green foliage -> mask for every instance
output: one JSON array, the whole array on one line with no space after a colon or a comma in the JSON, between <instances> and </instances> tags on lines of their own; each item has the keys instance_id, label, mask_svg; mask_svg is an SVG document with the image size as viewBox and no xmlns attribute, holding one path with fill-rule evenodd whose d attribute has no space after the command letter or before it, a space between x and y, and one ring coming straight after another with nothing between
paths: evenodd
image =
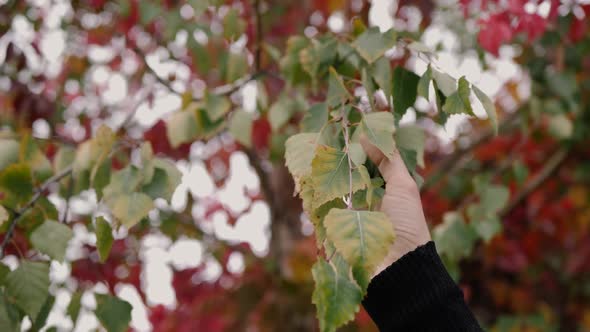
<instances>
[{"instance_id":1,"label":"green foliage","mask_svg":"<svg viewBox=\"0 0 590 332\"><path fill-rule=\"evenodd\" d=\"M367 275L371 275L386 256L395 238L392 223L383 212L355 211L344 209L331 209L325 218L324 222L327 232L327 239L332 242L338 251L349 264L354 267L361 266Z\"/></svg>"},{"instance_id":2,"label":"green foliage","mask_svg":"<svg viewBox=\"0 0 590 332\"><path fill-rule=\"evenodd\" d=\"M34 321L41 311L49 294L49 267L46 263L26 261L21 261L20 267L8 274L5 281L6 293L8 297L14 299L14 303L22 310Z\"/></svg>"},{"instance_id":3,"label":"green foliage","mask_svg":"<svg viewBox=\"0 0 590 332\"><path fill-rule=\"evenodd\" d=\"M381 112L364 115L361 123L361 127L368 140L380 150L389 159L393 158L395 147L393 139L394 128L393 117L391 113Z\"/></svg>"},{"instance_id":4,"label":"green foliage","mask_svg":"<svg viewBox=\"0 0 590 332\"><path fill-rule=\"evenodd\" d=\"M108 257L113 244L114 239L112 234L112 230L110 224L102 217L97 217L95 225L96 229L96 238L97 236L96 244L99 255L101 262L105 262Z\"/></svg>"},{"instance_id":5,"label":"green foliage","mask_svg":"<svg viewBox=\"0 0 590 332\"><path fill-rule=\"evenodd\" d=\"M95 294L97 305L95 312L96 316L105 329L109 332L123 332L127 331L129 323L131 320L131 314L132 306L127 302L113 296L101 294Z\"/></svg>"},{"instance_id":6,"label":"green foliage","mask_svg":"<svg viewBox=\"0 0 590 332\"><path fill-rule=\"evenodd\" d=\"M145 234L153 226L170 236L204 236L204 231L155 199L170 201L183 176L171 159L187 158L190 144L215 138L211 145L223 145L221 155L205 161L207 167L216 168L215 162L226 159L228 134L245 150L256 171L266 172L269 163L284 159L306 212L314 227L319 252L323 253L311 271L316 284L313 297L322 331L334 331L354 318L373 272L384 258L395 237L390 219L376 210L384 193L384 184L376 166L369 162L360 142L363 136L389 159L398 151L414 177L419 181L416 166L424 167L425 132L417 126L397 126L400 119L420 95L428 99L432 81L440 118L433 120L442 125L449 114L472 113L470 98L472 88L496 128L498 124L494 103L463 77L458 80L430 65L421 78L396 58L385 56L389 50L418 52L430 56L433 52L404 32L368 27L357 20L350 33L319 33L312 37L288 34L287 42L258 40L259 26L275 26L271 16L278 9L266 7L259 17L247 18L252 13L241 5L212 1L119 3L84 4L84 11L102 13L109 18L91 31L83 24L75 27L85 38L102 47L105 38L128 26L122 48L139 60L164 53L166 65L178 62L191 71L188 79L172 72L162 77L147 61L125 75L130 93L144 92L144 84L156 78L158 89L165 85L182 100L180 108L166 115L164 120L150 129L134 121L136 109L130 110L129 117L119 123L121 112L101 103L86 114L68 109L69 99L78 99L62 88L68 79L79 84L82 97L89 91L100 95L103 91L84 81L97 61L69 52L61 67L68 68L50 83L60 89L44 87L43 93L20 96L20 82L6 101L31 99L31 105L43 105L45 97L63 101L54 114L18 109L0 112L2 120L20 111L24 114L0 129L0 227L28 235L21 238L43 261L32 262L22 258L15 272L0 264L0 331L18 331L24 314L36 330L43 329L55 300L49 293L49 260L64 261L68 242L73 238L72 219L60 223L52 194L70 203L78 195L96 195L95 210L74 220L95 233L99 262L115 262L115 255L108 259L114 243L113 233L122 224L132 236ZM480 201L467 206L468 222L453 214L434 232L442 254L456 260L466 255L479 238L489 241L502 227L496 216L507 202L507 188L489 185L476 189ZM111 295L96 295L96 316L107 332L127 331L131 317L131 305ZM561 74L549 88L555 94L571 101L578 93L571 74ZM549 130L561 139L571 139L575 129L568 115L555 113ZM245 84L255 84L257 97L253 112L241 110L240 99ZM49 138L33 137L30 130L36 117L49 123ZM75 323L81 310L81 291L76 290L66 311ZM99 64L117 71L126 65L127 54ZM156 208L161 218L134 228ZM155 89L140 97L150 106L159 93ZM7 64L7 76L21 64ZM223 182L223 175L212 174L215 182ZM194 201L191 197L183 214L187 214ZM72 6L78 20L79 3ZM69 118L65 126L55 121Z\"/></svg>"},{"instance_id":7,"label":"green foliage","mask_svg":"<svg viewBox=\"0 0 590 332\"><path fill-rule=\"evenodd\" d=\"M59 261L63 261L69 240L73 237L73 232L68 226L58 222L50 220L47 220L33 231L30 236L30 241L35 248L41 252L46 254L52 258Z\"/></svg>"},{"instance_id":8,"label":"green foliage","mask_svg":"<svg viewBox=\"0 0 590 332\"><path fill-rule=\"evenodd\" d=\"M321 258L315 264L312 269L312 273L316 286L313 295L312 300L318 309L318 316L320 323L320 330L323 332L330 332L335 331L339 327L353 319L355 314L358 310L359 304L362 299L362 291L355 281L353 280L350 268L342 258L335 257L334 262L327 262Z\"/></svg>"}]
</instances>

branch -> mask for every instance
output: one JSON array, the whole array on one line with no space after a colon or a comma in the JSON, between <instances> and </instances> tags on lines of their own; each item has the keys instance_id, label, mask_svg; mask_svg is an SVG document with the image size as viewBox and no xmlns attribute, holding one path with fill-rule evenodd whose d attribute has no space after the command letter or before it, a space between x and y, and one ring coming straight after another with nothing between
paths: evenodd
<instances>
[{"instance_id":1,"label":"branch","mask_svg":"<svg viewBox=\"0 0 590 332\"><path fill-rule=\"evenodd\" d=\"M263 38L261 15L260 0L254 0L254 4L255 18L256 25L255 48L255 59L254 66L256 71L259 71L261 67L261 53L262 49L261 45Z\"/></svg>"},{"instance_id":2,"label":"branch","mask_svg":"<svg viewBox=\"0 0 590 332\"><path fill-rule=\"evenodd\" d=\"M348 124L349 126L348 120L345 116L344 108L342 108L342 125L344 133L344 138L349 169L348 168L349 178L349 196L347 204L347 209L351 210L352 208L353 195L352 174L352 161L350 156L350 152L349 141L350 140L349 135Z\"/></svg>"},{"instance_id":3,"label":"branch","mask_svg":"<svg viewBox=\"0 0 590 332\"><path fill-rule=\"evenodd\" d=\"M545 165L519 192L515 194L513 198L501 212L500 215L505 216L517 206L530 194L545 182L560 166L567 158L569 151L569 147L562 147L551 156Z\"/></svg>"},{"instance_id":4,"label":"branch","mask_svg":"<svg viewBox=\"0 0 590 332\"><path fill-rule=\"evenodd\" d=\"M490 128L483 134L476 139L467 147L455 150L455 152L441 160L435 167L435 169L429 177L425 181L420 191L425 191L437 183L441 176L448 176L450 175L460 168L459 165L461 160L480 146L495 137L494 131ZM518 118L520 112L517 110L504 119L499 126L499 132L509 130L514 120Z\"/></svg>"},{"instance_id":5,"label":"branch","mask_svg":"<svg viewBox=\"0 0 590 332\"><path fill-rule=\"evenodd\" d=\"M256 80L261 77L267 75L267 73L262 71L257 70L255 73L247 75L231 83L219 86L212 89L212 93L221 96L225 96L230 95L237 91L245 85L251 81ZM131 48L140 58L142 58L146 68L157 80L161 84L169 91L176 94L181 94L172 88L171 82L165 79L158 75L155 71L145 60L146 56L144 52L136 45L132 45ZM197 102L202 100L202 98L197 98L193 96L192 100Z\"/></svg>"},{"instance_id":6,"label":"branch","mask_svg":"<svg viewBox=\"0 0 590 332\"><path fill-rule=\"evenodd\" d=\"M15 212L14 218L10 224L2 242L0 245L0 260L4 255L4 251L7 245L10 241L12 237L17 223L28 210L34 206L38 199L40 199L44 191L46 191L50 185L59 181L72 173L72 166L64 168L64 169L47 180L38 188L32 198L19 210Z\"/></svg>"}]
</instances>

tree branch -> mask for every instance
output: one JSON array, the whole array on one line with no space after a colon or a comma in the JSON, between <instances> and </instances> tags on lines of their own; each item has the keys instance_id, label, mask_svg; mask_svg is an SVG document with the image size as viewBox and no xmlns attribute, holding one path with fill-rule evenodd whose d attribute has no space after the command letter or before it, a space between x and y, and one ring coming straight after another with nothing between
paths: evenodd
<instances>
[{"instance_id":1,"label":"tree branch","mask_svg":"<svg viewBox=\"0 0 590 332\"><path fill-rule=\"evenodd\" d=\"M501 211L500 215L505 216L517 206L530 194L545 182L561 165L565 161L569 151L569 147L562 147L555 152L549 159L541 170L518 192L514 196L509 202L505 208Z\"/></svg>"},{"instance_id":2,"label":"tree branch","mask_svg":"<svg viewBox=\"0 0 590 332\"><path fill-rule=\"evenodd\" d=\"M254 66L256 71L259 71L261 67L261 56L262 46L261 44L263 39L262 34L263 36L261 16L260 0L254 0L254 6L256 26L255 50L255 57Z\"/></svg>"},{"instance_id":3,"label":"tree branch","mask_svg":"<svg viewBox=\"0 0 590 332\"><path fill-rule=\"evenodd\" d=\"M32 198L19 210L15 212L14 218L10 224L2 242L0 245L0 259L4 256L4 252L7 245L10 241L12 237L17 223L28 210L34 206L38 199L40 199L44 191L46 191L50 185L59 181L72 173L72 166L64 168L64 169L47 180L38 188Z\"/></svg>"},{"instance_id":4,"label":"tree branch","mask_svg":"<svg viewBox=\"0 0 590 332\"><path fill-rule=\"evenodd\" d=\"M441 160L435 167L435 169L429 177L425 181L420 191L424 191L432 187L443 176L448 176L460 168L459 166L464 157L468 155L481 145L486 143L495 137L494 131L490 128L483 134L476 139L467 147L455 150L455 152ZM505 131L510 129L512 124L519 116L519 112L515 110L515 112L506 117L499 126L499 132Z\"/></svg>"},{"instance_id":5,"label":"tree branch","mask_svg":"<svg viewBox=\"0 0 590 332\"><path fill-rule=\"evenodd\" d=\"M253 74L249 74L231 83L219 86L212 89L212 93L221 96L225 96L230 95L237 91L245 85L251 81L256 80L261 77L266 75L267 73L260 71L256 70ZM132 45L131 48L140 58L142 58L146 68L157 80L161 84L169 91L176 94L181 94L172 88L171 82L165 79L158 75L154 69L145 61L146 56L144 52L136 45ZM193 96L192 99L194 101L201 101L203 98L197 98Z\"/></svg>"}]
</instances>

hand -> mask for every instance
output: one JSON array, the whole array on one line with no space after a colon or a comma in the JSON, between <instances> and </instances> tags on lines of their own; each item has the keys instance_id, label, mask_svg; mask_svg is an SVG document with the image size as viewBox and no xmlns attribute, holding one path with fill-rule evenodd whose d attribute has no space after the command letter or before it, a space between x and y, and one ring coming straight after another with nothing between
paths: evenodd
<instances>
[{"instance_id":1,"label":"hand","mask_svg":"<svg viewBox=\"0 0 590 332\"><path fill-rule=\"evenodd\" d=\"M431 237L425 218L417 185L407 169L397 150L394 157L390 160L363 136L361 143L367 155L378 168L386 184L385 194L381 204L380 210L388 216L393 225L396 237L388 255L375 273L376 275L407 253L430 241Z\"/></svg>"}]
</instances>

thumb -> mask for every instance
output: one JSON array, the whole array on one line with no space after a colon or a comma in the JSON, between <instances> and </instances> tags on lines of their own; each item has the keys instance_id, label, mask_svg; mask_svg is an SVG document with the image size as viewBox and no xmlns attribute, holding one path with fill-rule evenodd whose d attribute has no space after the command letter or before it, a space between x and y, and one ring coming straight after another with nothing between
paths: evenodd
<instances>
[{"instance_id":1,"label":"thumb","mask_svg":"<svg viewBox=\"0 0 590 332\"><path fill-rule=\"evenodd\" d=\"M376 165L377 165L381 174L384 178L385 182L404 180L408 179L413 181L397 149L395 150L392 158L388 159L383 152L382 152L374 145L373 145L363 133L360 140L362 146L369 159Z\"/></svg>"}]
</instances>

